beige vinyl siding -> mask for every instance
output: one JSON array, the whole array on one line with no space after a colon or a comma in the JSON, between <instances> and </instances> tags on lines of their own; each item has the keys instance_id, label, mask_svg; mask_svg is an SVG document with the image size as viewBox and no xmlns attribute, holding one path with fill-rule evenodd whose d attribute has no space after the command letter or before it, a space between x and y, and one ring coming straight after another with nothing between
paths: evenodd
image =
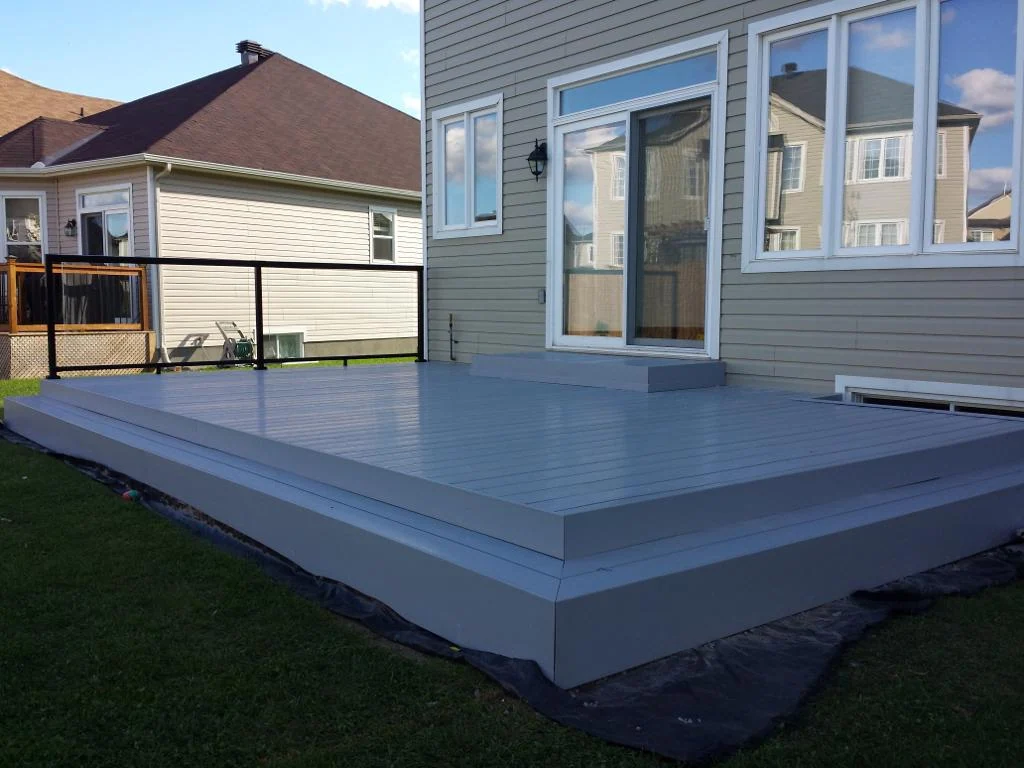
<instances>
[{"instance_id":1,"label":"beige vinyl siding","mask_svg":"<svg viewBox=\"0 0 1024 768\"><path fill-rule=\"evenodd\" d=\"M863 375L1024 386L1024 269L978 268L741 274L747 24L786 11L818 4L770 0L699 0L685 4L667 0L639 4L622 0L582 0L490 3L486 0L425 0L425 117L437 108L499 92L504 94L504 234L494 237L429 242L428 289L431 358L448 359L448 315L454 313L459 360L468 360L476 353L538 349L544 346L545 307L537 302L537 292L546 283L546 177L535 184L524 161L535 140L546 137L546 82L549 77L725 28L730 34L725 150L721 348L731 383L827 391L837 374ZM427 120L427 204L429 213L432 173L430 124ZM954 171L953 140L949 140L946 173ZM816 182L809 166L806 183Z\"/></svg>"},{"instance_id":2,"label":"beige vinyl siding","mask_svg":"<svg viewBox=\"0 0 1024 768\"><path fill-rule=\"evenodd\" d=\"M241 181L175 171L159 181L159 251L161 257L193 257L369 263L370 257L369 206L397 209L395 251L397 264L420 264L422 239L419 208L414 202L364 198L335 192L253 181ZM416 273L266 270L263 276L266 333L302 331L307 342L416 337ZM160 273L165 348L172 349L188 346L221 346L222 340L214 321L233 321L250 333L255 326L252 270L245 269L162 266Z\"/></svg>"},{"instance_id":3,"label":"beige vinyl siding","mask_svg":"<svg viewBox=\"0 0 1024 768\"><path fill-rule=\"evenodd\" d=\"M67 237L64 233L64 226L69 219L77 219L77 190L94 187L124 184L131 184L133 242L135 247L135 256L149 256L149 220L147 174L145 165L116 171L84 173L48 178L0 177L0 191L18 191L46 192L46 244L49 252L70 255L80 253L78 237Z\"/></svg>"},{"instance_id":4,"label":"beige vinyl siding","mask_svg":"<svg viewBox=\"0 0 1024 768\"><path fill-rule=\"evenodd\" d=\"M65 254L80 253L78 237L69 238L64 235L64 225L68 219L77 218L77 193L88 188L131 184L131 221L135 257L146 257L150 256L149 239L149 212L147 167L141 165L130 168L101 172L77 174L59 177L55 181L57 203L53 214L57 218L59 238L58 252ZM56 243L51 239L51 247Z\"/></svg>"}]
</instances>

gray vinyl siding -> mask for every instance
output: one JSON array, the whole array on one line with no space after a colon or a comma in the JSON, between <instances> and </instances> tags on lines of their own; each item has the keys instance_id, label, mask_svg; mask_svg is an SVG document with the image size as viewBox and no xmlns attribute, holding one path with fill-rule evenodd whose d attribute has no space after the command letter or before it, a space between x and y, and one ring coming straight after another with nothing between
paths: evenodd
<instances>
[{"instance_id":1,"label":"gray vinyl siding","mask_svg":"<svg viewBox=\"0 0 1024 768\"><path fill-rule=\"evenodd\" d=\"M421 211L417 202L369 198L334 191L177 172L159 181L158 243L160 257L197 257L366 263L370 261L369 209L372 205L395 209L395 251L397 264L420 264L422 259ZM306 342L415 338L417 325L415 273L264 270L265 332L303 332ZM223 341L214 321L234 321L250 333L255 326L252 270L163 266L159 274L164 344L170 350L191 346L220 346Z\"/></svg>"},{"instance_id":2,"label":"gray vinyl siding","mask_svg":"<svg viewBox=\"0 0 1024 768\"><path fill-rule=\"evenodd\" d=\"M815 3L796 3L783 0L719 0L632 2L625 0L552 0L492 2L485 0L425 0L425 99L428 226L431 205L432 159L429 116L434 109L499 92L504 94L504 232L502 236L428 241L430 348L432 359L448 359L448 316L454 312L458 359L465 362L477 353L540 349L544 346L545 311L536 294L546 283L546 183L533 181L524 162L535 140L546 137L546 86L547 78L724 28L730 33L725 150L721 347L731 383L827 391L840 374L1024 386L1024 269L980 268L741 274L747 23ZM948 167L953 170L953 141L949 141Z\"/></svg>"}]
</instances>

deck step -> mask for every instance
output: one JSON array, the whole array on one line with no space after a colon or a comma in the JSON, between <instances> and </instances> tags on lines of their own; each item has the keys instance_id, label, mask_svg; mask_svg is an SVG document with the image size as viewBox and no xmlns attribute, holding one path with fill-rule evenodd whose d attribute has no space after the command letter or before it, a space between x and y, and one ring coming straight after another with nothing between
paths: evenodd
<instances>
[{"instance_id":1,"label":"deck step","mask_svg":"<svg viewBox=\"0 0 1024 768\"><path fill-rule=\"evenodd\" d=\"M749 519L578 558L559 559L265 464L45 397L8 399L6 409L7 426L53 450L95 461L177 498L284 555L312 573L341 581L386 603L406 618L460 645L533 660L559 685L570 687L887 582L1003 544L1024 524L1024 462L990 467L856 495L774 515Z\"/></svg>"},{"instance_id":2,"label":"deck step","mask_svg":"<svg viewBox=\"0 0 1024 768\"><path fill-rule=\"evenodd\" d=\"M647 392L657 392L714 387L725 385L725 366L721 361L673 359L619 355L571 353L545 351L507 354L475 355L471 367L471 375L535 382Z\"/></svg>"}]
</instances>

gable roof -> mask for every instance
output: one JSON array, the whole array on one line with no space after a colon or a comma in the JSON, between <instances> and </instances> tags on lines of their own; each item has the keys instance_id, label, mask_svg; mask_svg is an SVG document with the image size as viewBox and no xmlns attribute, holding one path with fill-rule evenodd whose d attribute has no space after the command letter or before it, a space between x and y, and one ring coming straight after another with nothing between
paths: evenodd
<instances>
[{"instance_id":1,"label":"gable roof","mask_svg":"<svg viewBox=\"0 0 1024 768\"><path fill-rule=\"evenodd\" d=\"M47 117L67 121L77 120L82 114L89 115L117 105L118 101L80 95L47 88L4 71L0 71L0 135L3 135L39 117Z\"/></svg>"},{"instance_id":2,"label":"gable roof","mask_svg":"<svg viewBox=\"0 0 1024 768\"><path fill-rule=\"evenodd\" d=\"M271 54L252 64L242 64L78 120L100 133L61 157L56 165L141 154L147 154L407 190L420 190L419 120L279 54ZM0 137L0 153L11 137Z\"/></svg>"},{"instance_id":3,"label":"gable roof","mask_svg":"<svg viewBox=\"0 0 1024 768\"><path fill-rule=\"evenodd\" d=\"M858 68L850 67L847 84L851 111L847 118L852 126L913 122L914 90L913 85ZM804 112L824 121L826 108L826 70L818 69L771 76L771 91ZM964 107L940 101L938 105L938 117L943 121L970 124L974 130L982 116Z\"/></svg>"}]
</instances>

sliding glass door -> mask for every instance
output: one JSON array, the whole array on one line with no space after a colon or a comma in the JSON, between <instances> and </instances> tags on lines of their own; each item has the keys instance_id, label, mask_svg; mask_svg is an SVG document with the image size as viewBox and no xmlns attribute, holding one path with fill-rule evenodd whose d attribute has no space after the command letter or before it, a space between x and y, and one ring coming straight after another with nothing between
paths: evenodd
<instances>
[{"instance_id":1,"label":"sliding glass door","mask_svg":"<svg viewBox=\"0 0 1024 768\"><path fill-rule=\"evenodd\" d=\"M708 223L711 98L703 97L667 107L634 114L632 126L636 172L635 192L632 196L630 271L631 302L629 338L642 345L660 345L702 348L705 336L706 298L708 259Z\"/></svg>"},{"instance_id":2,"label":"sliding glass door","mask_svg":"<svg viewBox=\"0 0 1024 768\"><path fill-rule=\"evenodd\" d=\"M709 184L711 175L712 95L707 94L646 109L615 113L555 128L556 197L557 207L555 239L560 324L555 343L566 347L652 347L703 350L706 330L708 273Z\"/></svg>"}]
</instances>

